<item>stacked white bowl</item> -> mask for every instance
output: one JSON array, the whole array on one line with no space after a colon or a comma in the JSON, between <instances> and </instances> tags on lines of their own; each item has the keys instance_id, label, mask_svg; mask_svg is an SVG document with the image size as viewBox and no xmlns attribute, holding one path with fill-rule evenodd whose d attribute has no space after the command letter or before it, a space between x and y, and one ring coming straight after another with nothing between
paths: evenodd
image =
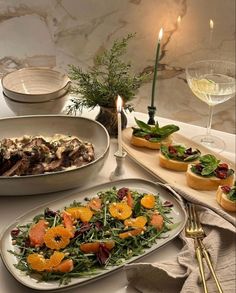
<instances>
[{"instance_id":1,"label":"stacked white bowl","mask_svg":"<svg viewBox=\"0 0 236 293\"><path fill-rule=\"evenodd\" d=\"M7 105L16 115L29 115L52 114L58 114L62 111L69 96L70 80L68 76L58 71L43 67L28 67L8 73L1 80L3 91L3 95Z\"/></svg>"}]
</instances>

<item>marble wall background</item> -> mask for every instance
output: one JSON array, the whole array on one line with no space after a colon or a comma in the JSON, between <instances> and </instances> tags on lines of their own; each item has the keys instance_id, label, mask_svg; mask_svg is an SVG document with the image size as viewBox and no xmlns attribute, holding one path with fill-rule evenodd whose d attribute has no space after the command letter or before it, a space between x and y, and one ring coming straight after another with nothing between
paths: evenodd
<instances>
[{"instance_id":1,"label":"marble wall background","mask_svg":"<svg viewBox=\"0 0 236 293\"><path fill-rule=\"evenodd\" d=\"M162 54L159 68L158 93L156 99L157 115L195 124L205 126L207 119L207 106L192 94L186 83L184 69L186 65L195 60L204 59L223 59L235 61L235 0L110 0L42 0L38 1L28 0L0 0L0 73L3 74L9 71L26 66L50 66L66 71L68 64L75 64L85 68L93 64L94 56L110 46L115 39L125 36L127 33L136 32L136 37L130 42L126 58L131 61L135 71L153 70L157 38L160 28L164 27L164 35L162 43ZM235 132L235 98L215 107L213 122L213 128L233 133ZM136 98L133 102L137 111L146 111L146 107L150 103L151 83L146 83L139 91ZM214 28L211 36L209 24L211 18L214 22ZM177 23L177 17L181 15L181 23Z\"/></svg>"}]
</instances>

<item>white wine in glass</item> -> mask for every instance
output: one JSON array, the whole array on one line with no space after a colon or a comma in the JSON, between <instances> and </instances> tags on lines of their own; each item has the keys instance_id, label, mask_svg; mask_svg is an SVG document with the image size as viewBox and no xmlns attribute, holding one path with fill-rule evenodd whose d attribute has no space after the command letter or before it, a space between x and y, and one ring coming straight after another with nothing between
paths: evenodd
<instances>
[{"instance_id":1,"label":"white wine in glass","mask_svg":"<svg viewBox=\"0 0 236 293\"><path fill-rule=\"evenodd\" d=\"M208 147L216 149L221 152L225 147L225 144L223 140L215 136L211 136L211 128L213 112L213 107L218 104L225 102L231 98L235 96L235 81L236 83L235 74L235 63L227 61L213 60L207 60L203 61L198 61L193 63L186 68L186 75L188 84L193 93L201 100L206 103L209 107L209 114L206 134L193 137L192 139L197 142L203 144Z\"/></svg>"}]
</instances>

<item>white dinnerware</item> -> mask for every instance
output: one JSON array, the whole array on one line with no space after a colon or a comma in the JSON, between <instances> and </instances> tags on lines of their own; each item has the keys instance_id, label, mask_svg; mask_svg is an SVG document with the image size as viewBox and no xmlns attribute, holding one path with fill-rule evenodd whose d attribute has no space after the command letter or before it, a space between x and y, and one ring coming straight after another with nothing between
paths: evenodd
<instances>
[{"instance_id":1,"label":"white dinnerware","mask_svg":"<svg viewBox=\"0 0 236 293\"><path fill-rule=\"evenodd\" d=\"M67 75L58 71L43 67L27 67L8 73L2 77L1 81L3 90L6 96L16 101L23 102L28 102L32 103L37 102L43 102L58 98L64 96L68 92L71 82Z\"/></svg>"}]
</instances>

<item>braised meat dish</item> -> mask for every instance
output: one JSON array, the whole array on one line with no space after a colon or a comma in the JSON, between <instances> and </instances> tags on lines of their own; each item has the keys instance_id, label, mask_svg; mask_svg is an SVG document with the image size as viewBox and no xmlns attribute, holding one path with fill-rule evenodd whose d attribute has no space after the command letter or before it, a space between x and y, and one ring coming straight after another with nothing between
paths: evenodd
<instances>
[{"instance_id":1,"label":"braised meat dish","mask_svg":"<svg viewBox=\"0 0 236 293\"><path fill-rule=\"evenodd\" d=\"M0 141L0 176L20 176L41 174L51 172L73 169L87 164L95 159L94 147L92 143L81 141L78 137L59 134L55 134L53 137L33 136L25 136L18 138L5 138Z\"/></svg>"}]
</instances>

